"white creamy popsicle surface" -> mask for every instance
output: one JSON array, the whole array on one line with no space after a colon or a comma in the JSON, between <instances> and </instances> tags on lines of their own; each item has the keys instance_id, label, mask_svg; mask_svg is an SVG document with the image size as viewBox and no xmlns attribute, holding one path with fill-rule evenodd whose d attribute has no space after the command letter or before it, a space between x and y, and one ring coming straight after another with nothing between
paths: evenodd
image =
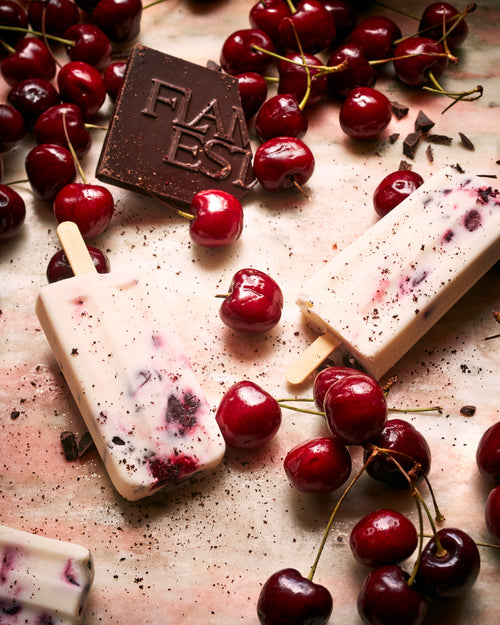
<instances>
[{"instance_id":1,"label":"white creamy popsicle surface","mask_svg":"<svg viewBox=\"0 0 500 625\"><path fill-rule=\"evenodd\" d=\"M323 333L316 344L312 345L287 371L287 379L292 383L299 383L339 345L344 346L368 372L378 379L392 367L412 346L500 257L500 195L487 179L461 172L451 166L439 171L356 241L321 269L302 289L297 302L307 319Z\"/></svg>"},{"instance_id":2,"label":"white creamy popsicle surface","mask_svg":"<svg viewBox=\"0 0 500 625\"><path fill-rule=\"evenodd\" d=\"M88 272L43 287L37 300L36 311L52 350L115 487L122 496L131 501L145 497L162 488L172 488L201 471L216 466L221 460L225 451L224 440L180 340L167 321L165 302L157 287L144 277L121 272L98 274L91 265Z\"/></svg>"},{"instance_id":3,"label":"white creamy popsicle surface","mask_svg":"<svg viewBox=\"0 0 500 625\"><path fill-rule=\"evenodd\" d=\"M79 545L25 532L0 525L0 546L1 558L0 581L0 624L5 625L78 625L82 621L87 600L94 576L93 562L89 550Z\"/></svg>"}]
</instances>

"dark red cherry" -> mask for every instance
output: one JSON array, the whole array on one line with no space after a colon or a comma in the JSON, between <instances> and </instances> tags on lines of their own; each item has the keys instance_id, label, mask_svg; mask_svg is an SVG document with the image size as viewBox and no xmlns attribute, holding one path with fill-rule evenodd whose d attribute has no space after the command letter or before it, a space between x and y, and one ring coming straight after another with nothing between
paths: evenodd
<instances>
[{"instance_id":1,"label":"dark red cherry","mask_svg":"<svg viewBox=\"0 0 500 625\"><path fill-rule=\"evenodd\" d=\"M26 127L24 119L21 113L15 108L9 104L0 104L0 152L6 152L18 144L26 136Z\"/></svg>"},{"instance_id":2,"label":"dark red cherry","mask_svg":"<svg viewBox=\"0 0 500 625\"><path fill-rule=\"evenodd\" d=\"M45 200L52 202L59 191L68 184L74 181L76 174L76 169L73 157L68 149L60 145L54 144L43 144L35 146L26 156L25 165L26 171L31 187L35 194Z\"/></svg>"},{"instance_id":3,"label":"dark red cherry","mask_svg":"<svg viewBox=\"0 0 500 625\"><path fill-rule=\"evenodd\" d=\"M44 79L35 78L31 78L20 82L13 86L9 92L7 98L9 103L13 105L22 115L28 129L32 130L37 119L47 109L59 103L59 95L52 83Z\"/></svg>"},{"instance_id":4,"label":"dark red cherry","mask_svg":"<svg viewBox=\"0 0 500 625\"><path fill-rule=\"evenodd\" d=\"M332 366L324 369L317 374L314 380L313 387L313 396L316 406L320 411L324 411L324 398L330 386L339 380L349 375L360 374L360 372L353 368L337 366Z\"/></svg>"},{"instance_id":5,"label":"dark red cherry","mask_svg":"<svg viewBox=\"0 0 500 625\"><path fill-rule=\"evenodd\" d=\"M56 67L54 59L46 44L41 40L34 37L25 37L18 42L15 47L15 52L9 55L3 62L1 66L1 70L4 78L7 83L12 86L19 82L31 78L41 78L50 81L55 75L56 71Z\"/></svg>"},{"instance_id":6,"label":"dark red cherry","mask_svg":"<svg viewBox=\"0 0 500 625\"><path fill-rule=\"evenodd\" d=\"M350 547L355 558L360 564L374 568L388 564L396 564L406 559L412 555L418 544L418 536L416 528L409 518L397 511L389 509L378 509L364 516L353 528L350 535Z\"/></svg>"},{"instance_id":7,"label":"dark red cherry","mask_svg":"<svg viewBox=\"0 0 500 625\"><path fill-rule=\"evenodd\" d=\"M334 491L344 484L350 475L352 466L350 453L344 444L335 436L329 436L312 439L297 445L287 453L284 462L284 470L291 483L297 490L307 493L325 493Z\"/></svg>"},{"instance_id":8,"label":"dark red cherry","mask_svg":"<svg viewBox=\"0 0 500 625\"><path fill-rule=\"evenodd\" d=\"M494 484L500 484L500 420L498 422L490 426L482 435L476 451L476 463L481 474L485 479Z\"/></svg>"},{"instance_id":9,"label":"dark red cherry","mask_svg":"<svg viewBox=\"0 0 500 625\"><path fill-rule=\"evenodd\" d=\"M480 555L475 542L468 534L456 528L442 528L437 534L442 547L445 552L442 556L437 550L434 537L426 545L422 553L415 581L416 585L420 591L428 597L434 599L448 599L462 597L470 591L476 581L480 568Z\"/></svg>"},{"instance_id":10,"label":"dark red cherry","mask_svg":"<svg viewBox=\"0 0 500 625\"><path fill-rule=\"evenodd\" d=\"M230 387L221 400L216 415L216 420L227 445L237 449L255 449L269 442L276 434L281 424L281 409L277 402L269 393L253 382L249 381L241 381Z\"/></svg>"},{"instance_id":11,"label":"dark red cherry","mask_svg":"<svg viewBox=\"0 0 500 625\"><path fill-rule=\"evenodd\" d=\"M275 49L271 39L266 33L258 29L244 29L236 31L226 38L221 51L220 62L223 69L229 74L236 75L249 72L264 73L272 62L272 57L268 54L254 48L255 46L274 53Z\"/></svg>"},{"instance_id":12,"label":"dark red cherry","mask_svg":"<svg viewBox=\"0 0 500 625\"><path fill-rule=\"evenodd\" d=\"M255 129L260 138L264 141L272 138L281 136L294 137L302 137L307 130L308 124L307 118L301 109L299 103L294 95L288 94L278 93L264 102L257 114L255 122Z\"/></svg>"},{"instance_id":13,"label":"dark red cherry","mask_svg":"<svg viewBox=\"0 0 500 625\"><path fill-rule=\"evenodd\" d=\"M417 173L411 170L399 170L388 175L380 182L375 191L373 197L373 202L375 211L380 217L384 216L404 200L424 182L423 178Z\"/></svg>"},{"instance_id":14,"label":"dark red cherry","mask_svg":"<svg viewBox=\"0 0 500 625\"><path fill-rule=\"evenodd\" d=\"M92 144L92 137L84 124L82 114L79 108L75 104L69 103L52 106L41 114L36 123L33 130L34 138L38 144L49 143L55 143L69 148L64 131L63 117L64 118L68 134L72 145L78 157L82 157L89 151Z\"/></svg>"},{"instance_id":15,"label":"dark red cherry","mask_svg":"<svg viewBox=\"0 0 500 625\"><path fill-rule=\"evenodd\" d=\"M73 277L74 274L69 262L63 250L60 250L53 255L48 264L46 272L46 276L49 283L56 282L65 279ZM88 251L92 259L94 265L98 273L110 273L110 265L108 257L99 249L91 246L87 246Z\"/></svg>"},{"instance_id":16,"label":"dark red cherry","mask_svg":"<svg viewBox=\"0 0 500 625\"><path fill-rule=\"evenodd\" d=\"M108 226L114 211L114 200L108 189L103 186L84 183L70 183L61 189L56 196L53 203L54 213L57 223L71 221L77 224L83 238L87 240L95 237L103 232Z\"/></svg>"},{"instance_id":17,"label":"dark red cherry","mask_svg":"<svg viewBox=\"0 0 500 625\"><path fill-rule=\"evenodd\" d=\"M228 294L223 301L219 313L221 318L225 325L235 330L250 333L263 333L272 329L280 321L283 305L283 294L278 284L267 274L259 270L251 268L245 268L236 272L231 281Z\"/></svg>"},{"instance_id":18,"label":"dark red cherry","mask_svg":"<svg viewBox=\"0 0 500 625\"><path fill-rule=\"evenodd\" d=\"M279 32L279 24L282 18L291 16L291 10L287 0L265 0L265 3L260 0L250 9L249 19L251 26L264 32L271 38L275 48L280 49L282 44Z\"/></svg>"},{"instance_id":19,"label":"dark red cherry","mask_svg":"<svg viewBox=\"0 0 500 625\"><path fill-rule=\"evenodd\" d=\"M377 568L370 572L363 582L357 601L358 612L365 625L421 625L427 613L427 601L413 586L409 586L407 582L409 577L399 566L392 564Z\"/></svg>"},{"instance_id":20,"label":"dark red cherry","mask_svg":"<svg viewBox=\"0 0 500 625\"><path fill-rule=\"evenodd\" d=\"M288 568L279 571L270 576L261 589L257 605L257 613L261 625L326 625L330 617L333 607L333 601L330 593L325 587L307 579L294 569Z\"/></svg>"},{"instance_id":21,"label":"dark red cherry","mask_svg":"<svg viewBox=\"0 0 500 625\"><path fill-rule=\"evenodd\" d=\"M379 433L371 439L371 443L390 452L388 456L393 456L407 473L414 468L416 462L421 467L417 475L417 481L429 473L431 465L431 453L427 442L421 433L410 423L400 419L390 419ZM391 460L379 454L367 469L367 473L374 479L395 488L405 489L409 488L409 482ZM371 450L369 444L364 453L364 461L368 460Z\"/></svg>"},{"instance_id":22,"label":"dark red cherry","mask_svg":"<svg viewBox=\"0 0 500 625\"><path fill-rule=\"evenodd\" d=\"M392 117L392 109L391 104L387 97L379 91L369 87L356 87L347 94L340 110L339 119L342 130L350 137L359 140L368 140L376 138L386 129L390 122Z\"/></svg>"},{"instance_id":23,"label":"dark red cherry","mask_svg":"<svg viewBox=\"0 0 500 625\"><path fill-rule=\"evenodd\" d=\"M234 196L221 190L209 189L198 192L194 195L190 205L190 209L195 218L190 221L190 235L192 240L199 245L206 247L220 247L228 245L238 240L243 229L243 211L240 201Z\"/></svg>"},{"instance_id":24,"label":"dark red cherry","mask_svg":"<svg viewBox=\"0 0 500 625\"><path fill-rule=\"evenodd\" d=\"M112 42L125 42L130 41L139 35L142 13L142 4L141 0L100 0L93 11L92 16L92 20L96 26L104 32Z\"/></svg>"},{"instance_id":25,"label":"dark red cherry","mask_svg":"<svg viewBox=\"0 0 500 625\"><path fill-rule=\"evenodd\" d=\"M361 46L368 60L374 60L389 59L393 57L394 41L401 38L402 34L398 25L390 19L384 16L377 15L365 18L357 23L351 32L348 38L349 43L353 43Z\"/></svg>"},{"instance_id":26,"label":"dark red cherry","mask_svg":"<svg viewBox=\"0 0 500 625\"><path fill-rule=\"evenodd\" d=\"M116 61L109 64L103 72L103 79L106 91L111 100L115 102L121 90L123 84L127 61Z\"/></svg>"},{"instance_id":27,"label":"dark red cherry","mask_svg":"<svg viewBox=\"0 0 500 625\"><path fill-rule=\"evenodd\" d=\"M6 240L15 236L24 224L26 213L25 203L21 196L11 187L0 183L0 240Z\"/></svg>"},{"instance_id":28,"label":"dark red cherry","mask_svg":"<svg viewBox=\"0 0 500 625\"><path fill-rule=\"evenodd\" d=\"M445 2L436 2L429 5L425 8L421 18L418 30L428 37L435 40L441 40L445 32L449 30L453 26L446 39L449 48L453 50L459 47L467 37L468 33L468 27L465 19L460 20L455 27L456 17L461 14L455 7Z\"/></svg>"},{"instance_id":29,"label":"dark red cherry","mask_svg":"<svg viewBox=\"0 0 500 625\"><path fill-rule=\"evenodd\" d=\"M363 373L346 376L331 385L326 393L324 400L325 417L330 430L347 444L359 445L372 438L383 429L387 418L387 405L383 390L375 380Z\"/></svg>"},{"instance_id":30,"label":"dark red cherry","mask_svg":"<svg viewBox=\"0 0 500 625\"><path fill-rule=\"evenodd\" d=\"M365 55L361 46L351 43L347 43L338 47L328 58L327 65L333 67L337 66L346 61L347 65L345 69L337 72L332 72L327 75L328 84L332 92L337 96L344 97L355 87L371 87L375 84L377 77L377 73L375 67L369 63Z\"/></svg>"},{"instance_id":31,"label":"dark red cherry","mask_svg":"<svg viewBox=\"0 0 500 625\"><path fill-rule=\"evenodd\" d=\"M279 25L279 34L284 47L290 51L299 51L297 40L299 40L303 51L314 54L328 48L335 38L335 25L332 17L323 5L316 0L301 0L297 6L295 11L291 16L282 18Z\"/></svg>"},{"instance_id":32,"label":"dark red cherry","mask_svg":"<svg viewBox=\"0 0 500 625\"><path fill-rule=\"evenodd\" d=\"M500 486L497 486L491 490L488 496L485 508L485 520L487 528L499 545L500 543Z\"/></svg>"},{"instance_id":33,"label":"dark red cherry","mask_svg":"<svg viewBox=\"0 0 500 625\"><path fill-rule=\"evenodd\" d=\"M333 19L335 26L335 36L336 40L341 41L351 32L358 20L358 18L356 10L352 3L346 0L319 0L320 2L330 14Z\"/></svg>"},{"instance_id":34,"label":"dark red cherry","mask_svg":"<svg viewBox=\"0 0 500 625\"><path fill-rule=\"evenodd\" d=\"M287 54L284 58L288 60L280 60L277 65L279 77L278 93L293 94L301 104L307 90L307 72L303 65L308 65L311 82L310 91L304 106L318 103L322 98L326 92L328 84L326 75L321 75L321 69L314 69L323 65L323 62L317 57L313 55L304 53L304 59L300 53L295 52Z\"/></svg>"},{"instance_id":35,"label":"dark red cherry","mask_svg":"<svg viewBox=\"0 0 500 625\"><path fill-rule=\"evenodd\" d=\"M26 13L22 6L13 0L3 0L0 4L0 25L24 29L28 28L28 18ZM24 37L26 33L12 30L5 30L0 32L0 39L5 42L8 46L13 47ZM5 57L8 53L4 46L0 44L0 58Z\"/></svg>"},{"instance_id":36,"label":"dark red cherry","mask_svg":"<svg viewBox=\"0 0 500 625\"><path fill-rule=\"evenodd\" d=\"M405 84L414 87L421 87L429 82L429 71L437 79L442 75L448 64L448 60L442 45L427 37L415 36L403 40L396 45L394 52L394 59L393 63L395 71L399 79ZM411 58L403 58L408 56Z\"/></svg>"},{"instance_id":37,"label":"dark red cherry","mask_svg":"<svg viewBox=\"0 0 500 625\"><path fill-rule=\"evenodd\" d=\"M315 162L313 154L306 144L298 138L282 136L270 139L259 146L254 154L254 174L261 185L267 190L273 192L278 192L300 186L307 182L314 172Z\"/></svg>"},{"instance_id":38,"label":"dark red cherry","mask_svg":"<svg viewBox=\"0 0 500 625\"><path fill-rule=\"evenodd\" d=\"M247 121L255 115L267 98L268 89L267 82L263 76L255 72L247 72L236 76L238 83L242 107Z\"/></svg>"},{"instance_id":39,"label":"dark red cherry","mask_svg":"<svg viewBox=\"0 0 500 625\"><path fill-rule=\"evenodd\" d=\"M69 102L77 105L82 112L83 118L87 120L95 116L105 101L106 95L106 91L103 79L100 73L95 68L88 64L80 61L73 61L65 64L60 70L57 77L57 82L61 99L65 102Z\"/></svg>"},{"instance_id":40,"label":"dark red cherry","mask_svg":"<svg viewBox=\"0 0 500 625\"><path fill-rule=\"evenodd\" d=\"M71 26L79 22L80 16L77 5L71 0L31 0L28 5L28 17L33 30L46 33L54 36L63 37L66 30Z\"/></svg>"},{"instance_id":41,"label":"dark red cherry","mask_svg":"<svg viewBox=\"0 0 500 625\"><path fill-rule=\"evenodd\" d=\"M101 71L110 64L112 55L112 45L108 36L99 28L95 25L90 23L80 23L72 26L65 31L64 38L73 42L73 45L66 45L66 52L71 60L85 62Z\"/></svg>"}]
</instances>

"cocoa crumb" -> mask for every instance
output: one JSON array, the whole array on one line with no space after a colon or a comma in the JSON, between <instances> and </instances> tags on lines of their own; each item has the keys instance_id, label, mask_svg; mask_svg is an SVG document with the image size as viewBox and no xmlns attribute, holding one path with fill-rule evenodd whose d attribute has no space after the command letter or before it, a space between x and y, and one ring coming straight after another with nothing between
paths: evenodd
<instances>
[{"instance_id":1,"label":"cocoa crumb","mask_svg":"<svg viewBox=\"0 0 500 625\"><path fill-rule=\"evenodd\" d=\"M63 431L60 436L60 440L62 445L64 455L67 461L74 461L78 457L77 448L76 438L73 432L67 431Z\"/></svg>"},{"instance_id":2,"label":"cocoa crumb","mask_svg":"<svg viewBox=\"0 0 500 625\"><path fill-rule=\"evenodd\" d=\"M476 407L472 405L465 405L460 409L460 413L465 416L472 416L474 415L476 411Z\"/></svg>"},{"instance_id":3,"label":"cocoa crumb","mask_svg":"<svg viewBox=\"0 0 500 625\"><path fill-rule=\"evenodd\" d=\"M473 151L475 150L475 147L471 140L464 134L460 132L458 132L462 145L467 149Z\"/></svg>"},{"instance_id":4,"label":"cocoa crumb","mask_svg":"<svg viewBox=\"0 0 500 625\"><path fill-rule=\"evenodd\" d=\"M421 110L420 110L415 121L414 126L416 132L426 133L432 128L434 127L435 123L427 117L427 115Z\"/></svg>"},{"instance_id":5,"label":"cocoa crumb","mask_svg":"<svg viewBox=\"0 0 500 625\"><path fill-rule=\"evenodd\" d=\"M12 410L10 416L11 420L15 420L20 416L20 412L17 410Z\"/></svg>"},{"instance_id":6,"label":"cocoa crumb","mask_svg":"<svg viewBox=\"0 0 500 625\"><path fill-rule=\"evenodd\" d=\"M71 355L78 355L78 349L76 348L72 348L71 353Z\"/></svg>"}]
</instances>

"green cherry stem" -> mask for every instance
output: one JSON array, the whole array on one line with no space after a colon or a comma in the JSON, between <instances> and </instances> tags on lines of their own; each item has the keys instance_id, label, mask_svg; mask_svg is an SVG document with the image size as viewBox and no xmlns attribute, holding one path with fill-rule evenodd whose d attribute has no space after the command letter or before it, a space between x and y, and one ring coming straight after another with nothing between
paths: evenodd
<instances>
[{"instance_id":1,"label":"green cherry stem","mask_svg":"<svg viewBox=\"0 0 500 625\"><path fill-rule=\"evenodd\" d=\"M414 581L420 565L423 548L423 542L424 538L423 529L423 520L422 507L420 501L417 497L413 497L416 505L419 522L419 541L417 557L411 574L407 582L408 586L412 585Z\"/></svg>"},{"instance_id":2,"label":"green cherry stem","mask_svg":"<svg viewBox=\"0 0 500 625\"><path fill-rule=\"evenodd\" d=\"M63 129L66 141L68 145L68 148L70 152L78 172L84 184L88 184L79 160L74 149L71 141L69 135L66 122L66 111L63 111L62 115L62 119Z\"/></svg>"},{"instance_id":3,"label":"green cherry stem","mask_svg":"<svg viewBox=\"0 0 500 625\"><path fill-rule=\"evenodd\" d=\"M35 31L26 28L11 26L0 25L0 31L9 31L20 32L37 36L52 40L59 43L73 47L75 44L75 40L70 40L53 35L47 34L43 32Z\"/></svg>"},{"instance_id":4,"label":"green cherry stem","mask_svg":"<svg viewBox=\"0 0 500 625\"><path fill-rule=\"evenodd\" d=\"M289 403L295 403L293 402L302 403L300 402L311 403L315 401L313 398L282 398L277 400L276 400L281 407L299 412L303 412L309 414L313 414L321 416L325 416L324 411L314 411L293 406L290 406ZM441 406L431 406L424 408L397 408L389 407L387 411L397 413L410 413L431 412L435 411L442 413L443 410Z\"/></svg>"},{"instance_id":5,"label":"green cherry stem","mask_svg":"<svg viewBox=\"0 0 500 625\"><path fill-rule=\"evenodd\" d=\"M405 16L418 21L420 19L419 17L415 15L389 5L382 2L376 1L378 0L372 0L374 5L382 7L400 14L401 15Z\"/></svg>"}]
</instances>

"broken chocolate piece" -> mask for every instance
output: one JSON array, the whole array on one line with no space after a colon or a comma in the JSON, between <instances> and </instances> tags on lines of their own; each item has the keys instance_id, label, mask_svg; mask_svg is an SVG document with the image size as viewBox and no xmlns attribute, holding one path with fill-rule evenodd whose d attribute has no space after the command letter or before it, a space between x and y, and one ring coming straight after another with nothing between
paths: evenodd
<instances>
[{"instance_id":1,"label":"broken chocolate piece","mask_svg":"<svg viewBox=\"0 0 500 625\"><path fill-rule=\"evenodd\" d=\"M434 160L433 150L431 145L428 145L426 150L426 154L429 161L430 162L432 163Z\"/></svg>"},{"instance_id":2,"label":"broken chocolate piece","mask_svg":"<svg viewBox=\"0 0 500 625\"><path fill-rule=\"evenodd\" d=\"M404 140L403 145L403 152L405 156L412 159L415 157L416 151L421 138L421 132L413 132L408 134Z\"/></svg>"},{"instance_id":3,"label":"broken chocolate piece","mask_svg":"<svg viewBox=\"0 0 500 625\"><path fill-rule=\"evenodd\" d=\"M63 451L65 458L69 461L74 461L78 456L76 438L73 432L67 431L63 431L60 436L60 440L62 445Z\"/></svg>"},{"instance_id":4,"label":"broken chocolate piece","mask_svg":"<svg viewBox=\"0 0 500 625\"><path fill-rule=\"evenodd\" d=\"M464 134L460 132L458 132L462 145L467 149L473 151L475 150L475 147L471 140Z\"/></svg>"},{"instance_id":5,"label":"broken chocolate piece","mask_svg":"<svg viewBox=\"0 0 500 625\"><path fill-rule=\"evenodd\" d=\"M427 134L425 138L428 142L440 145L449 145L453 142L453 138L445 135L437 134Z\"/></svg>"},{"instance_id":6,"label":"broken chocolate piece","mask_svg":"<svg viewBox=\"0 0 500 625\"><path fill-rule=\"evenodd\" d=\"M131 51L123 84L104 143L96 173L100 180L165 200L189 204L194 194L202 190L217 189L225 191L239 198L255 184L252 168L252 153L247 126L241 104L238 81L235 77L188 62L136 43Z\"/></svg>"},{"instance_id":7,"label":"broken chocolate piece","mask_svg":"<svg viewBox=\"0 0 500 625\"><path fill-rule=\"evenodd\" d=\"M391 101L391 105L393 114L394 114L397 119L401 119L405 117L408 113L410 109L406 106L396 101Z\"/></svg>"},{"instance_id":8,"label":"broken chocolate piece","mask_svg":"<svg viewBox=\"0 0 500 625\"><path fill-rule=\"evenodd\" d=\"M476 407L471 405L465 405L467 406L463 406L460 410L460 413L465 416L472 416L474 415L476 411Z\"/></svg>"},{"instance_id":9,"label":"broken chocolate piece","mask_svg":"<svg viewBox=\"0 0 500 625\"><path fill-rule=\"evenodd\" d=\"M412 164L411 164L406 161L402 160L399 165L398 169L401 171L402 170L412 170Z\"/></svg>"},{"instance_id":10,"label":"broken chocolate piece","mask_svg":"<svg viewBox=\"0 0 500 625\"><path fill-rule=\"evenodd\" d=\"M396 142L400 135L399 133L394 133L390 135L389 135L388 139L390 144L394 144Z\"/></svg>"},{"instance_id":11,"label":"broken chocolate piece","mask_svg":"<svg viewBox=\"0 0 500 625\"><path fill-rule=\"evenodd\" d=\"M420 110L415 121L414 127L416 132L426 133L436 124L426 116L427 115L421 110Z\"/></svg>"},{"instance_id":12,"label":"broken chocolate piece","mask_svg":"<svg viewBox=\"0 0 500 625\"><path fill-rule=\"evenodd\" d=\"M94 443L91 436L87 430L79 439L77 444L78 458L80 458L90 449L94 446Z\"/></svg>"}]
</instances>

